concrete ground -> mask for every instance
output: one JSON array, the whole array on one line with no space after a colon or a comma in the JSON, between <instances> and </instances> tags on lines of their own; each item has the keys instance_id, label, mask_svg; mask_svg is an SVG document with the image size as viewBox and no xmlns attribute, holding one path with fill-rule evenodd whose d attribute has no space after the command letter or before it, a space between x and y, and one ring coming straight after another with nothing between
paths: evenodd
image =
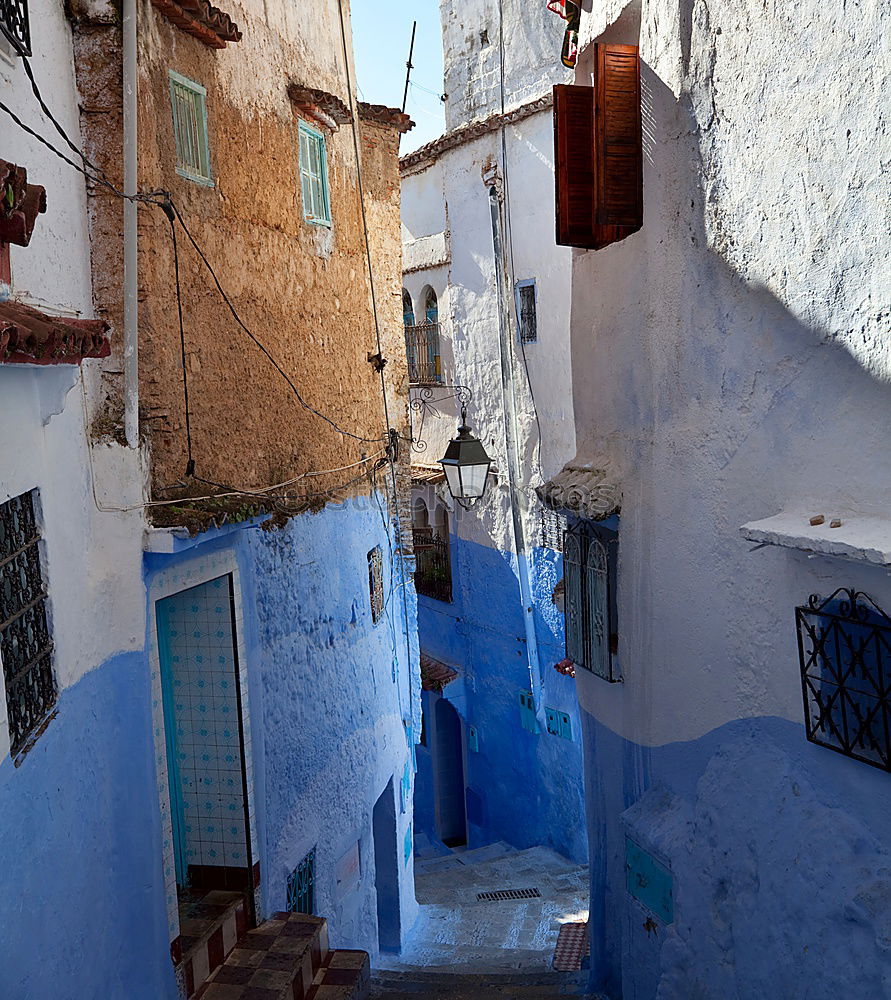
<instances>
[{"instance_id":1,"label":"concrete ground","mask_svg":"<svg viewBox=\"0 0 891 1000\"><path fill-rule=\"evenodd\" d=\"M400 955L381 955L378 968L395 972L438 971L457 975L525 972L536 975L549 973L560 924L588 919L589 872L545 847L517 851L505 844L493 844L481 849L416 860L416 895L421 904L420 917ZM536 887L541 892L541 898L480 903L476 894L480 892Z\"/></svg>"}]
</instances>

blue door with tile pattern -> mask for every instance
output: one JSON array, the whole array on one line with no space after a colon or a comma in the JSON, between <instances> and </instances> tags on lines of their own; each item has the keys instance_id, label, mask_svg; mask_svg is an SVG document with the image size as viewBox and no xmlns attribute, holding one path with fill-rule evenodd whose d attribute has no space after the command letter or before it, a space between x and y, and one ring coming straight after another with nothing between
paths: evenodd
<instances>
[{"instance_id":1,"label":"blue door with tile pattern","mask_svg":"<svg viewBox=\"0 0 891 1000\"><path fill-rule=\"evenodd\" d=\"M243 722L231 579L228 574L156 602L156 609L177 885L211 889L246 887L251 866L243 737Z\"/></svg>"}]
</instances>

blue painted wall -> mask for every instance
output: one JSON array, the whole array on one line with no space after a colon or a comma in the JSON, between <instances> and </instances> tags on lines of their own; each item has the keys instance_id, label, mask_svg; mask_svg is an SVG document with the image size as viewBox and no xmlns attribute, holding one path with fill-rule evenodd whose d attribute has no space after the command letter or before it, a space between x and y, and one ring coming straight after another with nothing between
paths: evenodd
<instances>
[{"instance_id":1,"label":"blue painted wall","mask_svg":"<svg viewBox=\"0 0 891 1000\"><path fill-rule=\"evenodd\" d=\"M891 996L891 869L888 834L891 823L890 775L807 743L802 725L771 717L732 722L695 741L645 749L623 739L584 712L587 790L590 819L592 890L591 906L592 986L611 996L688 1000L763 997L773 1000L835 1000L842 996L883 998ZM626 892L625 837L671 868L674 922L667 926Z\"/></svg>"},{"instance_id":2,"label":"blue painted wall","mask_svg":"<svg viewBox=\"0 0 891 1000\"><path fill-rule=\"evenodd\" d=\"M466 725L476 728L480 751L466 753L470 848L501 839L520 849L543 844L583 864L587 859L580 718L574 680L557 673L552 665L565 657L562 615L550 600L555 583L562 578L561 556L548 549L535 549L530 560L544 705L569 713L574 736L571 742L543 731L536 735L522 728L518 693L530 687L524 623L518 580L509 553L458 538L453 532L450 539L453 573L453 603L418 596L418 620L421 648L431 656L456 666L465 679L463 687L457 681L445 688L443 695L454 702ZM435 837L429 753L420 752L416 800L417 828L428 836Z\"/></svg>"},{"instance_id":3,"label":"blue painted wall","mask_svg":"<svg viewBox=\"0 0 891 1000\"><path fill-rule=\"evenodd\" d=\"M328 919L332 945L377 951L372 812L391 778L398 793L406 762L412 759L405 723L419 716L416 607L411 579L394 578L393 545L379 505L373 498L361 498L291 519L284 528L266 532L255 525L197 540L173 556L147 556L147 575L222 548L230 548L237 558L244 609L243 637L249 666L249 693L264 913L286 909L287 878L311 849L316 847L316 911ZM373 624L368 587L367 553L378 544L383 549L386 614ZM417 914L411 865L401 867L402 934L409 932ZM358 842L361 872L356 884L337 885L338 864ZM411 796L403 813L397 800L397 843L401 845L412 818ZM402 599L407 585L411 658L407 653Z\"/></svg>"},{"instance_id":4,"label":"blue painted wall","mask_svg":"<svg viewBox=\"0 0 891 1000\"><path fill-rule=\"evenodd\" d=\"M154 768L149 677L141 653L115 656L60 693L56 716L17 769L8 757L0 763L0 926L0 995L6 1000L42 1000L127 997L136 1000L173 1000L177 996L169 954L161 866L161 837Z\"/></svg>"}]
</instances>

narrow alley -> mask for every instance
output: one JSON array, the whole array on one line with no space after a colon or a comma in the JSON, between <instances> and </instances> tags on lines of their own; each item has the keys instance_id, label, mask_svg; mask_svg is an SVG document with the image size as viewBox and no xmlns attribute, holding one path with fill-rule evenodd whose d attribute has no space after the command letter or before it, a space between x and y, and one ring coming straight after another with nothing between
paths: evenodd
<instances>
[{"instance_id":1,"label":"narrow alley","mask_svg":"<svg viewBox=\"0 0 891 1000\"><path fill-rule=\"evenodd\" d=\"M891 3L876 0L0 0L0 1000L891 1000L891 131Z\"/></svg>"}]
</instances>

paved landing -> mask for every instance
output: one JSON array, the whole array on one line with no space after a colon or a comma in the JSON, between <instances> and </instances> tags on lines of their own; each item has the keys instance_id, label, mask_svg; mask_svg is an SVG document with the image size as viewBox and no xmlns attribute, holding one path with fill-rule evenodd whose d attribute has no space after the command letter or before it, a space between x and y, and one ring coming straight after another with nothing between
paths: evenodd
<instances>
[{"instance_id":1,"label":"paved landing","mask_svg":"<svg viewBox=\"0 0 891 1000\"><path fill-rule=\"evenodd\" d=\"M416 893L421 906L420 918L400 956L382 955L377 966L395 972L440 972L463 975L509 974L519 972L551 974L555 947L561 924L586 920L589 894L588 869L571 862L545 847L516 851L503 843L478 850L419 860L416 865ZM539 898L479 902L477 893L514 889L539 889Z\"/></svg>"}]
</instances>

